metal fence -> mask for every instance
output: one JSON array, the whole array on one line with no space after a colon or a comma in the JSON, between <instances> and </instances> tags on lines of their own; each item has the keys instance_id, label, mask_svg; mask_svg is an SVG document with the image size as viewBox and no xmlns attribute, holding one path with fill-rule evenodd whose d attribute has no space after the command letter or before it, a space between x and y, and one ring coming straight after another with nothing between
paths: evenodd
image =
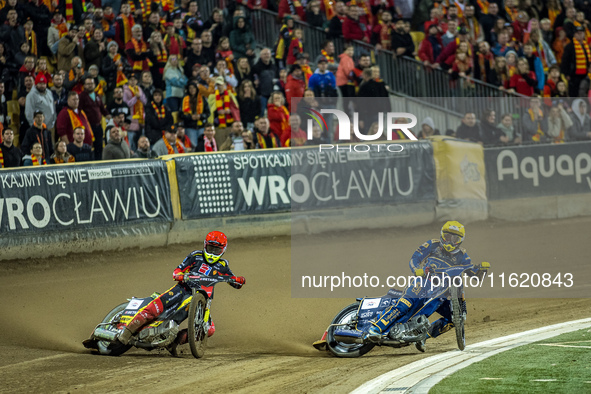
<instances>
[{"instance_id":1,"label":"metal fence","mask_svg":"<svg viewBox=\"0 0 591 394\"><path fill-rule=\"evenodd\" d=\"M508 93L493 85L488 84L481 81L462 77L455 81L451 81L448 73L440 69L433 69L414 59L406 57L395 57L391 51L380 50L376 51L373 46L361 41L352 41L356 49L356 54L368 53L380 68L381 76L390 88L391 94L412 98L419 98L423 102L430 105L455 114L463 114L467 112L475 112L479 118L485 109L493 109L498 113L516 113L518 117L528 97L513 93ZM253 32L259 44L273 49L278 39L280 27L277 14L267 10L258 10L251 13ZM326 39L326 34L323 30L300 21L295 22L304 32L304 51L309 53L312 63L319 54ZM334 38L336 55L342 53L346 44L344 38Z\"/></svg>"}]
</instances>

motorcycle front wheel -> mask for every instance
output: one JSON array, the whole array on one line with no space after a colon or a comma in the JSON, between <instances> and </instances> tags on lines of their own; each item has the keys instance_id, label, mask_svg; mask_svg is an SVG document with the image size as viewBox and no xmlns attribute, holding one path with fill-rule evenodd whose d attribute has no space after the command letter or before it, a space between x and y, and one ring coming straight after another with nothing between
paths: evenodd
<instances>
[{"instance_id":1,"label":"motorcycle front wheel","mask_svg":"<svg viewBox=\"0 0 591 394\"><path fill-rule=\"evenodd\" d=\"M463 296L462 295L462 289L453 285L450 289L451 293L452 318L452 322L455 327L456 337L458 348L463 351L465 348L465 330L464 325L466 317L466 311L463 310L462 305Z\"/></svg>"},{"instance_id":2,"label":"motorcycle front wheel","mask_svg":"<svg viewBox=\"0 0 591 394\"><path fill-rule=\"evenodd\" d=\"M375 344L371 343L363 344L350 344L337 341L334 337L334 333L337 327L346 327L344 326L332 326L328 329L327 336L327 346L330 352L337 357L348 358L354 358L362 356L374 348ZM347 306L336 315L331 324L345 324L351 322L357 315L357 311L359 307L359 303L354 303Z\"/></svg>"},{"instance_id":3,"label":"motorcycle front wheel","mask_svg":"<svg viewBox=\"0 0 591 394\"><path fill-rule=\"evenodd\" d=\"M205 327L206 300L202 293L197 293L194 289L193 292L193 297L190 306L188 320L188 340L192 354L195 358L199 358L203 357L208 336Z\"/></svg>"}]
</instances>

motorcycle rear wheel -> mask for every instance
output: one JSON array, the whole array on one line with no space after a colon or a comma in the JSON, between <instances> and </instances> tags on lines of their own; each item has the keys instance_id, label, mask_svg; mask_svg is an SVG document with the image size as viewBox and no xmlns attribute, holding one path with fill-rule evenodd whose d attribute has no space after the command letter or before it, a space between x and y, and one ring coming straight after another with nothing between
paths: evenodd
<instances>
[{"instance_id":1,"label":"motorcycle rear wheel","mask_svg":"<svg viewBox=\"0 0 591 394\"><path fill-rule=\"evenodd\" d=\"M133 346L129 345L124 345L119 342L99 341L98 343L103 345L109 352L107 355L112 356L119 356L129 350ZM119 320L121 314L125 309L129 302L126 302L119 305L109 312L106 316L101 323L112 323L110 322L116 323L110 325L116 329L117 329L117 324Z\"/></svg>"},{"instance_id":2,"label":"motorcycle rear wheel","mask_svg":"<svg viewBox=\"0 0 591 394\"><path fill-rule=\"evenodd\" d=\"M450 290L451 292L452 316L452 322L455 327L456 337L457 343L459 350L465 350L465 331L464 324L466 316L465 317L465 312L462 307L462 289L458 287L452 286Z\"/></svg>"},{"instance_id":3,"label":"motorcycle rear wheel","mask_svg":"<svg viewBox=\"0 0 591 394\"><path fill-rule=\"evenodd\" d=\"M375 344L370 343L366 344L349 344L340 342L334 339L334 333L337 328L333 326L328 329L327 336L327 346L330 352L337 357L346 358L354 358L362 356L374 348ZM342 324L351 321L356 315L359 307L359 303L354 303L349 305L343 309L336 315L331 324Z\"/></svg>"},{"instance_id":4,"label":"motorcycle rear wheel","mask_svg":"<svg viewBox=\"0 0 591 394\"><path fill-rule=\"evenodd\" d=\"M196 358L201 358L204 354L206 343L208 338L207 333L204 327L204 323L206 308L206 300L202 293L196 293L194 289L193 296L190 306L188 320L188 339L192 355Z\"/></svg>"}]
</instances>

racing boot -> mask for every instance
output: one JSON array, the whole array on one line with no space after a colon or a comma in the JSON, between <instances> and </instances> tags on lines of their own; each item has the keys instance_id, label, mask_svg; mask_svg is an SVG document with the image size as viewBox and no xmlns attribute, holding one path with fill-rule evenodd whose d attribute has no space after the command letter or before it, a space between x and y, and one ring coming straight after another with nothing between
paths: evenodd
<instances>
[{"instance_id":1,"label":"racing boot","mask_svg":"<svg viewBox=\"0 0 591 394\"><path fill-rule=\"evenodd\" d=\"M380 341L382 337L382 333L379 327L372 325L365 335L364 334L364 339L366 339L372 342L376 343Z\"/></svg>"},{"instance_id":2,"label":"racing boot","mask_svg":"<svg viewBox=\"0 0 591 394\"><path fill-rule=\"evenodd\" d=\"M125 345L127 345L132 337L140 328L146 324L150 323L156 319L163 311L163 306L161 301L158 297L152 301L143 309L134 316L117 338L118 341Z\"/></svg>"},{"instance_id":3,"label":"racing boot","mask_svg":"<svg viewBox=\"0 0 591 394\"><path fill-rule=\"evenodd\" d=\"M208 337L212 337L215 332L215 325L211 319L210 317L208 324L208 328L207 333Z\"/></svg>"}]
</instances>

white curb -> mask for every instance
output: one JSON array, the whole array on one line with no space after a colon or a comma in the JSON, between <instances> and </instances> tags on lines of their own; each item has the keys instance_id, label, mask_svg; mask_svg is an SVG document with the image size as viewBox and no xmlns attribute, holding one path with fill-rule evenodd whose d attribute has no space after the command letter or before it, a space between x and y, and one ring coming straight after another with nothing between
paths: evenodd
<instances>
[{"instance_id":1,"label":"white curb","mask_svg":"<svg viewBox=\"0 0 591 394\"><path fill-rule=\"evenodd\" d=\"M513 348L553 337L561 334L579 330L590 326L591 318L587 318L539 328L486 341L467 346L464 351L455 350L420 360L391 371L363 384L352 392L352 394L381 393L422 393L427 394L432 387L446 377L463 368L494 355Z\"/></svg>"}]
</instances>

